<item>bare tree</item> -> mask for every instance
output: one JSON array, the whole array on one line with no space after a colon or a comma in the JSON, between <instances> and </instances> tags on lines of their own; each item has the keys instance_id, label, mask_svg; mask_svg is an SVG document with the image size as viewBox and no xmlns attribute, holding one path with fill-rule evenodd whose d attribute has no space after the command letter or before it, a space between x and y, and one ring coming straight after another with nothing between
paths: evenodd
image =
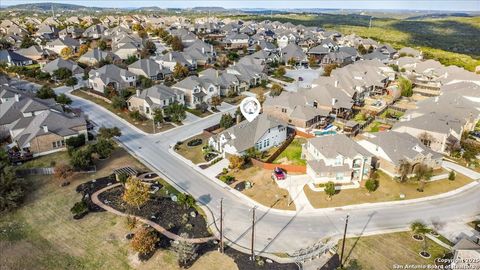
<instances>
[{"instance_id":1,"label":"bare tree","mask_svg":"<svg viewBox=\"0 0 480 270\"><path fill-rule=\"evenodd\" d=\"M410 163L406 160L402 159L400 162L398 169L398 173L400 174L400 182L405 182L407 178L408 174L410 174L412 167Z\"/></svg>"}]
</instances>

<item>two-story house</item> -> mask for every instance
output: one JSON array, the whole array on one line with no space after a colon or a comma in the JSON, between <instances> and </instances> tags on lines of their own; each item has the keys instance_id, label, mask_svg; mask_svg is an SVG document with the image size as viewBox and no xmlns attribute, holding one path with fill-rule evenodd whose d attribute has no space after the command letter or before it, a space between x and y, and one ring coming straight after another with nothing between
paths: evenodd
<instances>
[{"instance_id":1,"label":"two-story house","mask_svg":"<svg viewBox=\"0 0 480 270\"><path fill-rule=\"evenodd\" d=\"M369 177L371 164L372 155L355 141L343 134L337 134L335 135L323 136L310 139L302 146L302 158L306 159L307 163L307 175L311 177L315 183L324 183L330 181L337 183L350 183L354 181L361 181Z\"/></svg>"},{"instance_id":2,"label":"two-story house","mask_svg":"<svg viewBox=\"0 0 480 270\"><path fill-rule=\"evenodd\" d=\"M143 90L136 90L136 94L131 96L127 101L128 109L131 111L139 111L143 115L150 119L153 118L155 109L160 109L162 110L166 107L174 103L184 104L184 93L179 90L171 88L161 84L159 84Z\"/></svg>"},{"instance_id":3,"label":"two-story house","mask_svg":"<svg viewBox=\"0 0 480 270\"><path fill-rule=\"evenodd\" d=\"M108 64L110 65L105 65L98 69L94 69L89 72L89 77L88 82L90 87L94 90L103 94L106 87L110 87L118 92L124 90L129 87L136 87L137 75L129 71L112 64Z\"/></svg>"},{"instance_id":4,"label":"two-story house","mask_svg":"<svg viewBox=\"0 0 480 270\"><path fill-rule=\"evenodd\" d=\"M209 103L212 97L220 95L220 87L213 81L205 77L189 76L183 80L173 85L172 88L178 89L184 92L185 98L185 104L191 108L195 108L199 106L203 103Z\"/></svg>"}]
</instances>

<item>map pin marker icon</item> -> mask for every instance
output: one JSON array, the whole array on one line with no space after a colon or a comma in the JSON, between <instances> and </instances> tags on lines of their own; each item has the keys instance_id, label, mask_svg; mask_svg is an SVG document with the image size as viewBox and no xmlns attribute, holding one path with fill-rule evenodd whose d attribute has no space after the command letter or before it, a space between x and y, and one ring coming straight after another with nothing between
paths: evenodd
<instances>
[{"instance_id":1,"label":"map pin marker icon","mask_svg":"<svg viewBox=\"0 0 480 270\"><path fill-rule=\"evenodd\" d=\"M241 101L240 106L240 110L243 115L247 121L251 122L252 121L259 115L261 109L261 105L259 101L254 97L246 97Z\"/></svg>"}]
</instances>

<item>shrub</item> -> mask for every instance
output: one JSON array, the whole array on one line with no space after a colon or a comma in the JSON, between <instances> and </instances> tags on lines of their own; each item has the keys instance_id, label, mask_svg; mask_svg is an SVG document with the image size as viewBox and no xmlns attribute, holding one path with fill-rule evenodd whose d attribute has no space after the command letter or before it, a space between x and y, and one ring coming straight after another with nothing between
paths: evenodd
<instances>
[{"instance_id":1,"label":"shrub","mask_svg":"<svg viewBox=\"0 0 480 270\"><path fill-rule=\"evenodd\" d=\"M366 189L370 192L371 192L375 191L378 187L379 185L379 181L376 179L371 179L373 178L369 179L368 179L365 184Z\"/></svg>"},{"instance_id":2,"label":"shrub","mask_svg":"<svg viewBox=\"0 0 480 270\"><path fill-rule=\"evenodd\" d=\"M67 148L70 154L73 149L76 149L84 145L85 145L85 136L84 134L80 134L80 135L73 137L67 138L66 141Z\"/></svg>"},{"instance_id":3,"label":"shrub","mask_svg":"<svg viewBox=\"0 0 480 270\"><path fill-rule=\"evenodd\" d=\"M78 149L73 152L70 159L70 165L76 169L79 170L84 170L89 168L93 164L92 155L92 154L89 149Z\"/></svg>"},{"instance_id":4,"label":"shrub","mask_svg":"<svg viewBox=\"0 0 480 270\"><path fill-rule=\"evenodd\" d=\"M197 139L193 139L188 142L187 143L188 146L192 147L200 145L204 142L203 141L201 138L195 138Z\"/></svg>"},{"instance_id":5,"label":"shrub","mask_svg":"<svg viewBox=\"0 0 480 270\"><path fill-rule=\"evenodd\" d=\"M83 200L79 202L76 202L72 208L70 210L71 212L74 216L74 218L80 218L87 214L89 211L87 203Z\"/></svg>"},{"instance_id":6,"label":"shrub","mask_svg":"<svg viewBox=\"0 0 480 270\"><path fill-rule=\"evenodd\" d=\"M449 172L448 179L451 180L455 180L456 176L456 174L453 170Z\"/></svg>"},{"instance_id":7,"label":"shrub","mask_svg":"<svg viewBox=\"0 0 480 270\"><path fill-rule=\"evenodd\" d=\"M330 181L326 183L325 186L324 190L327 195L329 199L336 193L335 186L334 182Z\"/></svg>"},{"instance_id":8,"label":"shrub","mask_svg":"<svg viewBox=\"0 0 480 270\"><path fill-rule=\"evenodd\" d=\"M138 230L137 230L131 242L131 246L133 250L143 255L145 255L154 251L155 251L156 245L159 240L157 235L156 232L151 229L147 228L142 228Z\"/></svg>"},{"instance_id":9,"label":"shrub","mask_svg":"<svg viewBox=\"0 0 480 270\"><path fill-rule=\"evenodd\" d=\"M407 97L411 97L413 94L413 87L412 82L408 79L404 77L400 77L398 83L399 87L401 91L401 95Z\"/></svg>"},{"instance_id":10,"label":"shrub","mask_svg":"<svg viewBox=\"0 0 480 270\"><path fill-rule=\"evenodd\" d=\"M129 116L133 119L137 121L144 121L146 118L137 110L133 111L132 110L129 114Z\"/></svg>"},{"instance_id":11,"label":"shrub","mask_svg":"<svg viewBox=\"0 0 480 270\"><path fill-rule=\"evenodd\" d=\"M235 181L235 177L230 175L221 175L219 178L221 181L227 184L231 183Z\"/></svg>"},{"instance_id":12,"label":"shrub","mask_svg":"<svg viewBox=\"0 0 480 270\"><path fill-rule=\"evenodd\" d=\"M115 109L125 109L127 106L125 98L124 98L120 96L115 96L111 99L112 103L111 102L112 106Z\"/></svg>"}]
</instances>

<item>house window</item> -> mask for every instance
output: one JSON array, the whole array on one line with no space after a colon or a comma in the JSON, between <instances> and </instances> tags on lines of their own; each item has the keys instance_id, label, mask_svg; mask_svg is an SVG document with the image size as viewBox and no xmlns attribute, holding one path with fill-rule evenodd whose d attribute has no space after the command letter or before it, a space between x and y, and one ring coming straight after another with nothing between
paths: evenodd
<instances>
[{"instance_id":1,"label":"house window","mask_svg":"<svg viewBox=\"0 0 480 270\"><path fill-rule=\"evenodd\" d=\"M287 109L285 108L283 108L281 109L282 113L287 113Z\"/></svg>"},{"instance_id":2,"label":"house window","mask_svg":"<svg viewBox=\"0 0 480 270\"><path fill-rule=\"evenodd\" d=\"M150 112L150 108L148 107L146 107L146 113L149 114Z\"/></svg>"},{"instance_id":3,"label":"house window","mask_svg":"<svg viewBox=\"0 0 480 270\"><path fill-rule=\"evenodd\" d=\"M342 158L341 157L337 157L335 161L335 165L341 165L342 163Z\"/></svg>"},{"instance_id":4,"label":"house window","mask_svg":"<svg viewBox=\"0 0 480 270\"><path fill-rule=\"evenodd\" d=\"M341 173L336 173L336 180L343 180L343 178L344 174L340 172Z\"/></svg>"},{"instance_id":5,"label":"house window","mask_svg":"<svg viewBox=\"0 0 480 270\"><path fill-rule=\"evenodd\" d=\"M257 145L255 146L257 150L261 149L262 147L262 143L260 142L255 144Z\"/></svg>"}]
</instances>

